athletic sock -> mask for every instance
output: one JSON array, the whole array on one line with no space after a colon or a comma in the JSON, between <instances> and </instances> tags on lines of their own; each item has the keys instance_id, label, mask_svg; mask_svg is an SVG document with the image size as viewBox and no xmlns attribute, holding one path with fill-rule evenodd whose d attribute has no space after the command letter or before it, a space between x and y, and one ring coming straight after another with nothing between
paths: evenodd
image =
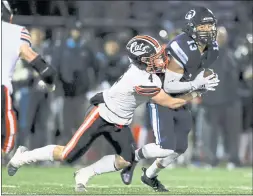
<instances>
[{"instance_id":1,"label":"athletic sock","mask_svg":"<svg viewBox=\"0 0 253 196\"><path fill-rule=\"evenodd\" d=\"M88 167L92 169L95 175L99 175L105 173L117 171L117 169L115 167L115 155L109 155L102 157L102 158Z\"/></svg>"},{"instance_id":2,"label":"athletic sock","mask_svg":"<svg viewBox=\"0 0 253 196\"><path fill-rule=\"evenodd\" d=\"M148 178L152 178L158 175L158 173L164 168L158 168L157 163L157 161L154 161L152 165L146 170L146 175Z\"/></svg>"},{"instance_id":3,"label":"athletic sock","mask_svg":"<svg viewBox=\"0 0 253 196\"><path fill-rule=\"evenodd\" d=\"M44 147L35 149L31 151L26 151L22 153L22 160L23 164L29 164L33 162L44 161L54 161L53 155L54 147L55 149L56 145L49 145Z\"/></svg>"}]
</instances>

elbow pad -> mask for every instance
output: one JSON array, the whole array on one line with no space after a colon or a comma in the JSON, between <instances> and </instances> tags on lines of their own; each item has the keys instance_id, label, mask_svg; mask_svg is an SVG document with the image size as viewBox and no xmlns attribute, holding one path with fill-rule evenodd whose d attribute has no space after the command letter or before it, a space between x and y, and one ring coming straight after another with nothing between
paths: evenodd
<instances>
[{"instance_id":1,"label":"elbow pad","mask_svg":"<svg viewBox=\"0 0 253 196\"><path fill-rule=\"evenodd\" d=\"M38 55L34 60L29 63L39 74L42 80L46 83L51 85L55 83L54 82L56 77L56 72L53 68L52 66L48 65L40 55Z\"/></svg>"}]
</instances>

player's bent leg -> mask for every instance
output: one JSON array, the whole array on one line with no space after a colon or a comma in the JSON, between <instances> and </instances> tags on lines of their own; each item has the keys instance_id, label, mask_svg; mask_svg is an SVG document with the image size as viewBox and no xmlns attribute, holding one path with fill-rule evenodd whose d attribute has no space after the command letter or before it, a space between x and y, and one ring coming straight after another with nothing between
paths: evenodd
<instances>
[{"instance_id":1,"label":"player's bent leg","mask_svg":"<svg viewBox=\"0 0 253 196\"><path fill-rule=\"evenodd\" d=\"M24 147L20 147L10 161L8 165L8 172L10 176L13 176L22 165L27 164L33 163L39 161L63 161L72 162L84 154L91 144L93 140L97 137L96 133L100 126L103 126L103 122L99 116L97 107L94 107L86 117L84 122L76 132L68 144L65 146L50 145L40 148L29 151Z\"/></svg>"},{"instance_id":2,"label":"player's bent leg","mask_svg":"<svg viewBox=\"0 0 253 196\"><path fill-rule=\"evenodd\" d=\"M135 154L135 157L130 166L122 170L121 174L121 178L124 184L128 185L132 183L131 182L133 175L134 170L138 162L143 159L158 158L158 157L162 158L168 156L175 151L172 150L164 149L160 146L154 143L150 143L136 150L135 151L134 156Z\"/></svg>"},{"instance_id":3,"label":"player's bent leg","mask_svg":"<svg viewBox=\"0 0 253 196\"><path fill-rule=\"evenodd\" d=\"M130 184L133 175L133 171L138 161L142 160L140 159L145 159L161 157L165 157L169 155L170 151L165 149L174 149L175 143L174 136L175 138L174 129L173 111L168 109L168 108L160 106L156 104L150 103L147 104L149 110L150 116L150 123L153 129L156 140L156 143L154 143L148 144L139 149L135 151L135 160L132 165L125 169L121 172L121 176L123 183L128 184ZM160 147L162 146L163 148Z\"/></svg>"},{"instance_id":4,"label":"player's bent leg","mask_svg":"<svg viewBox=\"0 0 253 196\"><path fill-rule=\"evenodd\" d=\"M181 154L173 151L171 151L171 154L166 157L162 158L157 158L157 164L161 169L165 168L179 157ZM152 174L149 176L152 177L151 175L154 175Z\"/></svg>"},{"instance_id":5,"label":"player's bent leg","mask_svg":"<svg viewBox=\"0 0 253 196\"><path fill-rule=\"evenodd\" d=\"M120 128L116 126L117 129L114 131L110 131L104 134L105 137L109 143L113 146L115 150L118 155L118 160L116 160L116 164L120 164L115 166L118 170L123 169L121 173L121 178L124 184L128 185L131 184L133 174L135 166L137 162L133 161L135 160L135 156L134 151L135 153L136 146L131 130L128 126L124 126Z\"/></svg>"},{"instance_id":6,"label":"player's bent leg","mask_svg":"<svg viewBox=\"0 0 253 196\"><path fill-rule=\"evenodd\" d=\"M144 168L143 169L143 174L141 178L141 181L145 184L151 187L156 191L161 192L166 192L168 191L162 183L157 179L158 175L159 172L166 167L176 159L179 155L178 153L173 151L174 150L169 150L169 152L170 152L168 156L163 158L157 158L156 160L148 169Z\"/></svg>"},{"instance_id":7,"label":"player's bent leg","mask_svg":"<svg viewBox=\"0 0 253 196\"><path fill-rule=\"evenodd\" d=\"M161 146L154 143L150 143L135 151L135 160L139 161L139 160L143 159L158 158L163 158L168 156L175 152L173 151L175 150L166 149Z\"/></svg>"}]
</instances>

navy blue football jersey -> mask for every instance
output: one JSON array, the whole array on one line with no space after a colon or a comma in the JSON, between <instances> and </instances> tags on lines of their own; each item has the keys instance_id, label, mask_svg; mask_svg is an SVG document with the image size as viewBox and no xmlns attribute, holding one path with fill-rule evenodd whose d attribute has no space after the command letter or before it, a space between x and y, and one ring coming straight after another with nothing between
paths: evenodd
<instances>
[{"instance_id":1,"label":"navy blue football jersey","mask_svg":"<svg viewBox=\"0 0 253 196\"><path fill-rule=\"evenodd\" d=\"M172 56L184 70L184 75L181 81L187 81L191 80L191 76L196 75L202 67L203 68L207 68L218 58L219 50L217 42L213 42L211 45L207 46L202 56L195 41L189 36L185 33L181 33L168 43L166 50L169 56Z\"/></svg>"}]
</instances>

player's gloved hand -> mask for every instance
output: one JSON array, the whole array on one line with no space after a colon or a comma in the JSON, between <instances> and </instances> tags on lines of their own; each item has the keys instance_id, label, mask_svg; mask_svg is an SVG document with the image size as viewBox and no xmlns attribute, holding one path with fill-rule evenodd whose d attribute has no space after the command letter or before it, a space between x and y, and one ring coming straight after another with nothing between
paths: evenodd
<instances>
[{"instance_id":1,"label":"player's gloved hand","mask_svg":"<svg viewBox=\"0 0 253 196\"><path fill-rule=\"evenodd\" d=\"M53 91L55 88L55 84L56 76L57 76L56 72L53 67L47 64L43 58L39 55L36 58L29 63L37 72L45 84L45 87L51 91ZM44 85L42 82L42 86Z\"/></svg>"},{"instance_id":2,"label":"player's gloved hand","mask_svg":"<svg viewBox=\"0 0 253 196\"><path fill-rule=\"evenodd\" d=\"M192 86L192 90L203 89L212 89L212 87L214 87L218 85L217 83L219 82L218 78L216 78L216 75L218 75L214 73L206 77L204 77L204 74L205 70L204 70L200 72L193 81L190 82L191 86Z\"/></svg>"},{"instance_id":3,"label":"player's gloved hand","mask_svg":"<svg viewBox=\"0 0 253 196\"><path fill-rule=\"evenodd\" d=\"M218 86L220 80L218 78L214 78L210 80L209 79L209 83L205 85L204 85L199 89L206 89L208 91L215 91L215 88L214 87Z\"/></svg>"},{"instance_id":4,"label":"player's gloved hand","mask_svg":"<svg viewBox=\"0 0 253 196\"><path fill-rule=\"evenodd\" d=\"M195 92L199 94L197 95L201 97L202 94L207 92L208 91L215 91L216 89L214 87L218 86L220 79L219 81L218 76L216 73L215 76L213 79L209 80L209 83L200 87L200 88L194 91Z\"/></svg>"}]
</instances>

